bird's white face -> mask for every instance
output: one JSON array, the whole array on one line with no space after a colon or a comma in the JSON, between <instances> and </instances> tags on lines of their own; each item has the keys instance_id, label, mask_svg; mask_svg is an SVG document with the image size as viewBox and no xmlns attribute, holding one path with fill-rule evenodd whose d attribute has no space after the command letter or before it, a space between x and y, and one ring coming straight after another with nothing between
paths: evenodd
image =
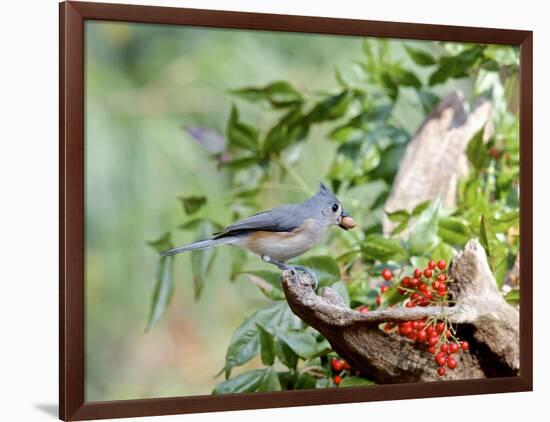
<instances>
[{"instance_id":1,"label":"bird's white face","mask_svg":"<svg viewBox=\"0 0 550 422\"><path fill-rule=\"evenodd\" d=\"M340 223L341 218L342 208L341 204L338 202L333 202L328 205L328 210L325 210L324 214L328 221L330 225L339 225Z\"/></svg>"}]
</instances>

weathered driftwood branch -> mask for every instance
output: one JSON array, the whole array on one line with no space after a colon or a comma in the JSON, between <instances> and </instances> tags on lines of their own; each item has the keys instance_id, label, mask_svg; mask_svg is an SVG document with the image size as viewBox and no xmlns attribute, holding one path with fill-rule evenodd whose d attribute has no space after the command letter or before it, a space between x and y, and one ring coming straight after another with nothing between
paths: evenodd
<instances>
[{"instance_id":1,"label":"weathered driftwood branch","mask_svg":"<svg viewBox=\"0 0 550 422\"><path fill-rule=\"evenodd\" d=\"M488 128L492 109L490 101L485 99L480 99L469 113L466 109L466 104L461 92L453 92L442 100L426 118L408 145L402 159L389 196L384 207L389 212L405 209L411 212L418 203L440 197L446 206L452 207L456 203L458 180L467 173L468 163L466 152L467 145L473 136L482 128ZM389 233L395 225L387 217L384 221L384 232Z\"/></svg>"},{"instance_id":2,"label":"weathered driftwood branch","mask_svg":"<svg viewBox=\"0 0 550 422\"><path fill-rule=\"evenodd\" d=\"M295 275L285 271L282 276L282 284L288 303L295 314L326 337L336 352L368 377L380 383L427 381L439 379L433 357L424 348L397 334L387 334L379 328L380 322L410 320L445 314L450 321L458 324L459 335L471 343L471 351L457 354L458 368L448 372L447 379L466 379L513 375L519 371L519 313L517 309L507 304L498 290L483 249L477 240L471 240L462 252L453 260L450 273L455 282L449 286L449 290L457 305L449 307L392 308L374 311L363 314L347 307L337 293L329 288L323 288L318 296L313 290L308 275Z\"/></svg>"}]
</instances>

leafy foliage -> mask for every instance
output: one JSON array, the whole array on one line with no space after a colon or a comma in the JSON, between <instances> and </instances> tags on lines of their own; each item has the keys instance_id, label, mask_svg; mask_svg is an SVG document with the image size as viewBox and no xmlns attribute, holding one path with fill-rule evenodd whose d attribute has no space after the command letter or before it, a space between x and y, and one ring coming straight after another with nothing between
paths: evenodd
<instances>
[{"instance_id":1,"label":"leafy foliage","mask_svg":"<svg viewBox=\"0 0 550 422\"><path fill-rule=\"evenodd\" d=\"M331 286L351 306L388 306L402 300L396 289L390 288L377 302L380 268L423 268L432 255L449 261L470 238L478 237L487 251L489 262L499 287L503 287L504 280L518 253L519 231L519 127L509 88L518 77L518 51L511 47L458 44L425 44L422 48L403 42L401 59L395 59L388 40L369 40L364 41L362 55L357 62L359 76L351 80L340 70L335 71L338 89L324 93L301 91L290 82L276 81L266 85L237 88L230 92L235 101L229 113L225 137L208 128L187 128L188 132L218 164L231 183L230 205L236 219L264 208L255 199L268 186L294 186L308 193L309 188L301 178L297 168L303 159L301 146L313 129L323 130L336 149L328 174L320 174L319 179L328 180L361 225L361 230L349 234L333 233L325 254L301 257L295 261L315 271L322 286ZM286 303L279 282L279 273L272 270L247 270L247 256L239 250L234 256L231 279L244 278L257 285L268 304L250 316L237 328L228 345L223 373L226 379L213 390L215 394L333 386L330 363L334 353L325 338L294 316ZM460 182L455 209L445 209L439 199L418 204L414 209L384 213L384 204L411 134L401 122L396 110L405 104L427 116L450 89L448 82L457 79L468 85L475 94L490 97L494 104L494 133L489 140L479 131L466 147L471 173ZM205 196L188 196L180 199L187 219L178 228L194 232L196 239L206 237L221 226L202 212L210 199ZM158 321L169 302L173 289L171 278L172 259L162 258L159 263L153 294L149 326ZM192 263L195 298L204 290L216 253L212 249L193 252ZM245 122L239 110L251 106L265 109L263 123ZM343 379L339 386L367 385L373 383L361 373ZM264 367L233 375L233 371L256 358ZM150 244L158 252L172 245L169 234ZM382 233L383 217L396 223L390 236ZM519 292L515 290L505 296L512 303L517 303Z\"/></svg>"}]
</instances>

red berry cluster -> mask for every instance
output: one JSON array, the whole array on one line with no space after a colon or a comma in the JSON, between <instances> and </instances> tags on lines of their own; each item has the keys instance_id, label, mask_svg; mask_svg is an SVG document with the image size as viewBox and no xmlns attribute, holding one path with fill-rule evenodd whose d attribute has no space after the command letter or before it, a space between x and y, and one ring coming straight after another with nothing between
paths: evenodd
<instances>
[{"instance_id":1,"label":"red berry cluster","mask_svg":"<svg viewBox=\"0 0 550 422\"><path fill-rule=\"evenodd\" d=\"M335 385L339 385L344 377L350 374L352 370L351 366L344 360L336 357L331 359L330 363L332 371L332 379Z\"/></svg>"},{"instance_id":2,"label":"red berry cluster","mask_svg":"<svg viewBox=\"0 0 550 422\"><path fill-rule=\"evenodd\" d=\"M404 277L400 282L398 290L402 295L408 296L405 305L406 307L427 306L436 302L440 303L446 300L447 290L447 284L449 281L446 270L448 264L442 259L437 262L433 260L430 261L424 270L415 269L412 275ZM392 281L394 274L386 267L381 273L382 278L386 281ZM389 285L383 285L380 290L382 295L389 289ZM376 302L379 306L382 302L382 296L378 296Z\"/></svg>"},{"instance_id":3,"label":"red berry cluster","mask_svg":"<svg viewBox=\"0 0 550 422\"><path fill-rule=\"evenodd\" d=\"M461 341L457 338L455 328L443 317L417 320L405 321L399 323L385 322L382 327L388 333L395 332L427 347L427 351L435 356L435 361L438 366L438 373L441 377L446 374L446 367L452 370L457 367L457 362L453 355L461 350L465 351L469 349L469 344L465 341ZM398 285L398 291L405 296L404 307L426 306L437 304L448 305L447 284L452 281L447 277L447 263L443 260L435 261L431 259L424 270L415 269L411 275L403 277ZM394 279L394 275L390 269L386 268L380 273L386 283ZM382 302L382 296L390 287L386 284L380 288L381 294L376 301L379 306Z\"/></svg>"}]
</instances>

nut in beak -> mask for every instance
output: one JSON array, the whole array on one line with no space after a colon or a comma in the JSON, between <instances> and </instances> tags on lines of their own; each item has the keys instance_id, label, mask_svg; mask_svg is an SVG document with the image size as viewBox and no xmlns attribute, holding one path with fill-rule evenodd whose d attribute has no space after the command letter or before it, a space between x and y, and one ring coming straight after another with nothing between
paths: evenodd
<instances>
[{"instance_id":1,"label":"nut in beak","mask_svg":"<svg viewBox=\"0 0 550 422\"><path fill-rule=\"evenodd\" d=\"M344 211L343 211L340 216L339 227L340 227L345 230L353 229L357 224L356 223L350 215Z\"/></svg>"}]
</instances>

